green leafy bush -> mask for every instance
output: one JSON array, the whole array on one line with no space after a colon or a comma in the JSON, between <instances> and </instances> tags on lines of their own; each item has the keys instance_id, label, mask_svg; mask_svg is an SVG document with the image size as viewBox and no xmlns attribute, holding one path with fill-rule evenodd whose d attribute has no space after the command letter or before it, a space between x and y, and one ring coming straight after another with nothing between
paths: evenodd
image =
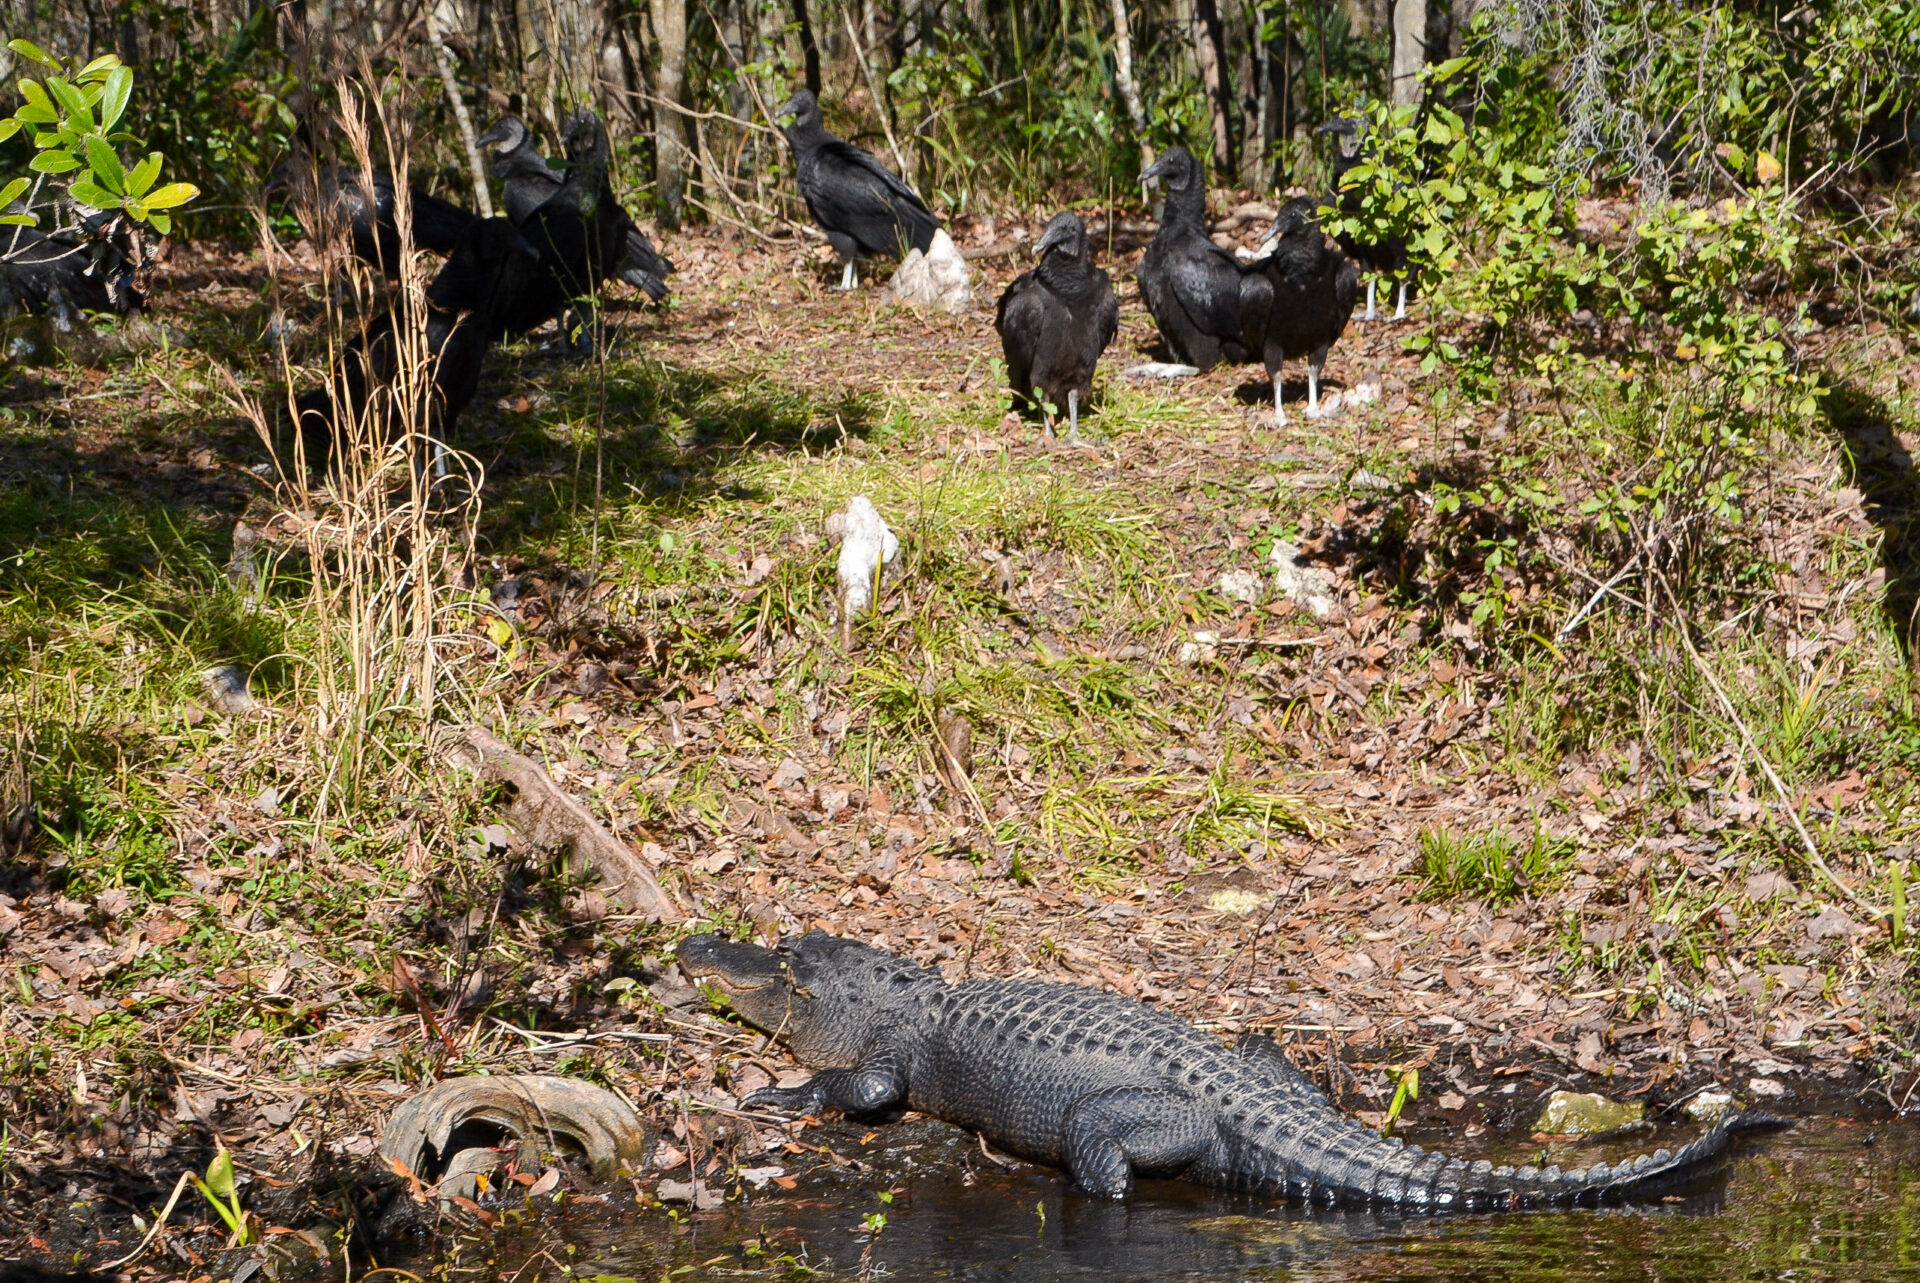
<instances>
[{"instance_id":1,"label":"green leafy bush","mask_svg":"<svg viewBox=\"0 0 1920 1283\"><path fill-rule=\"evenodd\" d=\"M37 150L28 167L40 180L16 177L0 188L0 209L9 208L33 187L37 196L47 178L63 179L67 194L75 203L145 224L164 235L172 230L171 211L198 196L198 187L181 181L157 186L163 162L160 152L152 152L129 168L122 163L119 145L140 143L135 136L119 128L133 91L133 72L114 55L103 55L73 69L26 40L14 39L7 48L53 71L41 82L28 77L18 81L23 101L12 115L0 120L0 143L28 131ZM39 220L31 199L25 212L0 215L0 223L34 226Z\"/></svg>"}]
</instances>

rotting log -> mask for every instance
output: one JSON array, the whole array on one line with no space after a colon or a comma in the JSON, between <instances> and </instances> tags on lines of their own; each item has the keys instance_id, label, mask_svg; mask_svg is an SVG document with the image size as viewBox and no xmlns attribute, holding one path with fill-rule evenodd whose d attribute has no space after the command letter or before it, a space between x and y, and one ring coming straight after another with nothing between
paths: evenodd
<instances>
[{"instance_id":1,"label":"rotting log","mask_svg":"<svg viewBox=\"0 0 1920 1283\"><path fill-rule=\"evenodd\" d=\"M666 924L683 920L686 912L661 886L642 857L603 826L586 807L562 790L540 765L479 726L451 727L441 742L448 759L504 787L508 791L507 822L538 849L565 854L578 867L591 868L600 879L602 893L613 903Z\"/></svg>"}]
</instances>

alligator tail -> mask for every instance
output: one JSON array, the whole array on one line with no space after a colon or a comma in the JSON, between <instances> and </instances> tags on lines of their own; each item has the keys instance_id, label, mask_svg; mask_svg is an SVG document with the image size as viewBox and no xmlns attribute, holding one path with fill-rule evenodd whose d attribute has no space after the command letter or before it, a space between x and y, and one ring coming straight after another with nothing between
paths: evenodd
<instances>
[{"instance_id":1,"label":"alligator tail","mask_svg":"<svg viewBox=\"0 0 1920 1283\"><path fill-rule=\"evenodd\" d=\"M1381 1165L1367 1193L1366 1202L1441 1209L1486 1210L1564 1205L1589 1205L1630 1200L1694 1180L1722 1163L1734 1133L1791 1127L1791 1120L1751 1110L1727 1117L1678 1151L1661 1150L1613 1165L1602 1163L1578 1169L1496 1166L1486 1161L1469 1163L1409 1146Z\"/></svg>"}]
</instances>

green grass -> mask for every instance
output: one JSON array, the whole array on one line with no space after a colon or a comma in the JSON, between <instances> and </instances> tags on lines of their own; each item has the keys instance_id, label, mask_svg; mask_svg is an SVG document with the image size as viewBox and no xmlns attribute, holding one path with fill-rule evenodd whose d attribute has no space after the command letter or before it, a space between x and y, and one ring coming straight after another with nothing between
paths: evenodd
<instances>
[{"instance_id":1,"label":"green grass","mask_svg":"<svg viewBox=\"0 0 1920 1283\"><path fill-rule=\"evenodd\" d=\"M1550 836L1537 826L1524 842L1500 831L1462 833L1442 828L1428 829L1419 835L1418 875L1423 879L1422 895L1432 899L1479 899L1498 907L1533 892L1548 890L1571 870L1575 848L1572 840Z\"/></svg>"}]
</instances>

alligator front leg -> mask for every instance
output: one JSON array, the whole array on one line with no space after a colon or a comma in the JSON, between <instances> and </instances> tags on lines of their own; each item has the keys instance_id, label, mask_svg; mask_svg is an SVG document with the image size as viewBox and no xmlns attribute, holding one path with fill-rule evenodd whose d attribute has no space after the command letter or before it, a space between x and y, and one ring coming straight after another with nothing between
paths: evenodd
<instances>
[{"instance_id":1,"label":"alligator front leg","mask_svg":"<svg viewBox=\"0 0 1920 1283\"><path fill-rule=\"evenodd\" d=\"M768 1087L750 1094L742 1102L743 1109L766 1108L792 1115L819 1114L830 1108L851 1115L871 1114L906 1100L907 1078L904 1066L892 1055L881 1055L850 1069L832 1068L820 1071L806 1083L790 1088Z\"/></svg>"},{"instance_id":2,"label":"alligator front leg","mask_svg":"<svg viewBox=\"0 0 1920 1283\"><path fill-rule=\"evenodd\" d=\"M1113 1088L1080 1098L1070 1107L1065 1126L1065 1166L1078 1184L1090 1194L1123 1200L1131 1191L1135 1173L1172 1175L1202 1159L1213 1130L1209 1111L1191 1095L1163 1088Z\"/></svg>"}]
</instances>

